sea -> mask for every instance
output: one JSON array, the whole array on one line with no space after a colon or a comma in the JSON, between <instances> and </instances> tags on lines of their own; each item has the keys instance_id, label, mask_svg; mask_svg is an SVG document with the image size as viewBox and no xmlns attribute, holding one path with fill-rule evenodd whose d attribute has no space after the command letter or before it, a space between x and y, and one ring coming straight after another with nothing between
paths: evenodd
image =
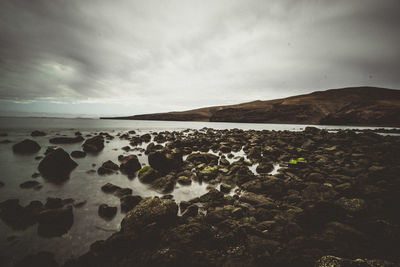
<instances>
[{"instance_id":1,"label":"sea","mask_svg":"<svg viewBox=\"0 0 400 267\"><path fill-rule=\"evenodd\" d=\"M205 127L216 129L228 129L290 131L301 131L309 125L279 124L224 123L206 122L147 121L131 120L102 120L95 118L48 118L26 117L0 117L0 142L6 140L12 141L0 144L0 181L5 184L0 190L0 202L10 199L18 199L23 207L35 199L45 203L48 197L55 197L64 199L72 198L77 202L86 202L81 208L74 208L74 221L70 230L63 235L52 238L40 236L36 224L24 230L14 230L0 219L0 265L7 266L12 266L19 260L29 254L34 254L41 251L48 251L54 253L56 259L60 265L67 260L81 255L87 252L91 244L98 240L104 240L119 230L121 221L125 214L120 212L120 200L115 196L103 193L100 188L107 183L112 183L121 187L130 187L133 191L133 195L139 195L145 197L163 195L144 184L136 178L131 179L120 173L101 176L96 173L86 173L90 170L96 170L104 162L108 160L118 163L118 155L137 154L142 165L148 165L147 155L139 151L124 152L121 148L129 144L129 140L121 140L117 137L105 144L104 150L96 155L89 155L81 159L73 159L80 165L72 171L69 179L61 184L55 184L47 181L41 177L32 178L32 174L38 172L37 168L40 160L34 157L43 155L48 146L53 146L49 142L50 137L65 136L74 136L75 131L80 131L82 135L95 134L101 131L114 135L132 130L141 135L147 133L166 131L198 130ZM206 183L193 182L191 186L183 186L177 185L172 194L177 203L203 195L208 191ZM38 153L31 155L21 155L13 153L12 145L28 138L40 143L41 149ZM118 207L117 215L109 220L98 217L98 206L103 203ZM19 185L24 182L30 180L38 181L42 187L38 190L32 189L21 189ZM375 129L379 127L328 126L317 126L326 129ZM81 144L69 144L60 146L69 153L75 150L81 150ZM34 137L29 136L33 130L45 131L46 136ZM246 156L242 150L235 154L234 160ZM145 149L149 143L145 143L140 146ZM250 166L253 173L256 166ZM276 166L275 171L280 167Z\"/></svg>"}]
</instances>

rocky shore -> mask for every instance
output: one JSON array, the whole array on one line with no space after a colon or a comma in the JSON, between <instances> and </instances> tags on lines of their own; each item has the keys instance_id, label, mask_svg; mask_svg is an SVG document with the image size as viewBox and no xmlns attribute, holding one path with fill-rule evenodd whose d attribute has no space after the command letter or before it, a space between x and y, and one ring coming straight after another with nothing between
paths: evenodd
<instances>
[{"instance_id":1,"label":"rocky shore","mask_svg":"<svg viewBox=\"0 0 400 267\"><path fill-rule=\"evenodd\" d=\"M210 129L154 132L140 136L133 131L113 135L101 133L86 139L79 137L83 150L87 153L97 153L107 146L107 141L116 138L129 141L130 145L121 149L129 154L104 162L97 170L98 175L112 175L119 171L131 179L138 179L160 194L151 198L132 195L132 190L109 183L97 189L120 198L121 210L126 213L119 231L107 239L93 243L88 253L64 263L64 267L87 266L331 266L400 266L400 215L398 206L400 202L400 136L379 135L371 131L360 132L339 130L335 133L308 126L303 132L284 131L218 130ZM34 202L23 208L15 199L0 203L0 219L20 229L38 222L40 235L49 236L67 232L73 221L74 200L48 199L47 203ZM51 148L39 163L39 171L45 178L55 182L66 179L78 164L61 148ZM190 186L194 181L208 184L208 192L191 200L176 202L173 197L176 186ZM23 259L17 266L58 266L51 253L43 252ZM38 150L38 146L29 140L15 145L14 152L31 153ZM103 203L99 206L98 215L106 219L114 216L118 208ZM143 167L135 152L143 153L148 156L148 166ZM243 151L244 157L236 158L233 153ZM139 144L146 144L146 149L137 149ZM85 157L86 153L74 152Z\"/></svg>"}]
</instances>

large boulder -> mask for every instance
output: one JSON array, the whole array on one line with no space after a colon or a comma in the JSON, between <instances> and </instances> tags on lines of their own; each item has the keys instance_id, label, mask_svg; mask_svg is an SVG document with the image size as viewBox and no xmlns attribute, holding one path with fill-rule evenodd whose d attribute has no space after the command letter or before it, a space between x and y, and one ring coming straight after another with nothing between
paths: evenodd
<instances>
[{"instance_id":1,"label":"large boulder","mask_svg":"<svg viewBox=\"0 0 400 267\"><path fill-rule=\"evenodd\" d=\"M104 140L103 136L99 135L96 136L86 140L82 146L85 152L94 153L100 152L104 147Z\"/></svg>"},{"instance_id":2,"label":"large boulder","mask_svg":"<svg viewBox=\"0 0 400 267\"><path fill-rule=\"evenodd\" d=\"M29 139L26 139L14 145L13 146L12 148L15 153L25 154L34 153L38 152L41 148L39 144L38 143L34 141Z\"/></svg>"},{"instance_id":3,"label":"large boulder","mask_svg":"<svg viewBox=\"0 0 400 267\"><path fill-rule=\"evenodd\" d=\"M172 170L178 169L182 164L183 162L181 153L175 152L170 153L165 151L154 151L156 152L151 152L148 157L149 163L150 166L160 172L165 174Z\"/></svg>"},{"instance_id":4,"label":"large boulder","mask_svg":"<svg viewBox=\"0 0 400 267\"><path fill-rule=\"evenodd\" d=\"M44 178L54 181L61 181L66 180L71 172L78 164L70 158L69 154L61 148L57 148L57 149L45 156L45 157L39 164L38 169Z\"/></svg>"},{"instance_id":5,"label":"large boulder","mask_svg":"<svg viewBox=\"0 0 400 267\"><path fill-rule=\"evenodd\" d=\"M123 157L121 160L122 164L121 162L120 168L121 172L128 175L134 175L137 171L141 169L141 165L136 155L128 155L130 156Z\"/></svg>"},{"instance_id":6,"label":"large boulder","mask_svg":"<svg viewBox=\"0 0 400 267\"><path fill-rule=\"evenodd\" d=\"M167 199L161 199L158 197L151 197L140 202L136 207L129 211L121 223L121 230L124 231L135 230L139 230L150 224L154 223L160 226L164 226L169 223L177 219L178 207L175 201Z\"/></svg>"}]
</instances>

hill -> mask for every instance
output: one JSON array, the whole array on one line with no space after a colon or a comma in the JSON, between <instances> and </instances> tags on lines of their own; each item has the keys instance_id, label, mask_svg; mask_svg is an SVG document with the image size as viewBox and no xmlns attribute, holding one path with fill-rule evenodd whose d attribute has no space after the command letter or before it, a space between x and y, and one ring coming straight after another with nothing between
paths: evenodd
<instances>
[{"instance_id":1,"label":"hill","mask_svg":"<svg viewBox=\"0 0 400 267\"><path fill-rule=\"evenodd\" d=\"M322 91L280 99L264 101L256 101L233 105L208 107L186 111L137 115L125 117L103 118L108 119L148 120L191 121L230 122L255 123L284 123L293 124L338 125L393 126L400 127L400 90L389 89L373 87L349 87L351 88L333 89Z\"/></svg>"}]
</instances>

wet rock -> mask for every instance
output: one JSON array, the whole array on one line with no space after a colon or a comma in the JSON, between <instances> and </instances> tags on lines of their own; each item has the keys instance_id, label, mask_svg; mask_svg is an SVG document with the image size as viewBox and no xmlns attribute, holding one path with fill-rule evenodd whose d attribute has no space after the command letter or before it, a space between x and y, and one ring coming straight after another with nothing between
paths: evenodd
<instances>
[{"instance_id":1,"label":"wet rock","mask_svg":"<svg viewBox=\"0 0 400 267\"><path fill-rule=\"evenodd\" d=\"M82 146L84 151L88 153L96 153L102 151L104 147L104 140L103 136L99 135L96 136L88 139L87 139Z\"/></svg>"},{"instance_id":2,"label":"wet rock","mask_svg":"<svg viewBox=\"0 0 400 267\"><path fill-rule=\"evenodd\" d=\"M366 201L362 199L356 198L350 199L343 197L338 200L337 201L338 206L339 205L345 210L350 213L358 213L364 211L367 207Z\"/></svg>"},{"instance_id":3,"label":"wet rock","mask_svg":"<svg viewBox=\"0 0 400 267\"><path fill-rule=\"evenodd\" d=\"M332 185L327 184L311 183L302 191L302 193L303 197L308 200L312 200L316 201L321 200L333 199L339 194L333 189Z\"/></svg>"},{"instance_id":4,"label":"wet rock","mask_svg":"<svg viewBox=\"0 0 400 267\"><path fill-rule=\"evenodd\" d=\"M223 184L220 185L220 191L225 193L229 193L232 189L232 186L223 183Z\"/></svg>"},{"instance_id":5,"label":"wet rock","mask_svg":"<svg viewBox=\"0 0 400 267\"><path fill-rule=\"evenodd\" d=\"M43 206L42 202L36 201L32 201L28 206L24 207L21 206L18 199L10 199L0 203L0 217L5 223L11 227L16 230L23 230L32 225L36 223L36 217L38 213L42 210Z\"/></svg>"},{"instance_id":6,"label":"wet rock","mask_svg":"<svg viewBox=\"0 0 400 267\"><path fill-rule=\"evenodd\" d=\"M42 176L47 179L51 181L62 181L68 179L71 172L78 164L70 158L69 154L62 149L63 148L59 148L51 153L47 154L43 160L39 164L38 169Z\"/></svg>"},{"instance_id":7,"label":"wet rock","mask_svg":"<svg viewBox=\"0 0 400 267\"><path fill-rule=\"evenodd\" d=\"M120 187L110 183L106 183L108 184L103 185L101 188L102 191L106 193L113 193L118 190L121 189Z\"/></svg>"},{"instance_id":8,"label":"wet rock","mask_svg":"<svg viewBox=\"0 0 400 267\"><path fill-rule=\"evenodd\" d=\"M272 200L273 199L268 198L268 197L250 192L246 192L242 194L240 198L241 201L244 202L257 206L266 207L266 208L270 208L275 206Z\"/></svg>"},{"instance_id":9,"label":"wet rock","mask_svg":"<svg viewBox=\"0 0 400 267\"><path fill-rule=\"evenodd\" d=\"M125 213L129 211L139 204L142 199L143 198L137 195L127 195L120 198L121 212L123 212Z\"/></svg>"},{"instance_id":10,"label":"wet rock","mask_svg":"<svg viewBox=\"0 0 400 267\"><path fill-rule=\"evenodd\" d=\"M193 153L188 156L186 160L193 163L197 165L202 163L207 164L218 164L218 161L219 157L215 155L208 153Z\"/></svg>"},{"instance_id":11,"label":"wet rock","mask_svg":"<svg viewBox=\"0 0 400 267\"><path fill-rule=\"evenodd\" d=\"M172 192L174 188L176 183L175 178L173 175L166 175L166 176L159 178L152 182L152 188L153 188L159 192L164 194Z\"/></svg>"},{"instance_id":12,"label":"wet rock","mask_svg":"<svg viewBox=\"0 0 400 267\"><path fill-rule=\"evenodd\" d=\"M101 167L97 170L97 172L99 175L112 174L119 170L119 166L110 160L104 162Z\"/></svg>"},{"instance_id":13,"label":"wet rock","mask_svg":"<svg viewBox=\"0 0 400 267\"><path fill-rule=\"evenodd\" d=\"M304 131L306 134L310 134L314 135L319 134L321 130L319 128L315 127L307 126Z\"/></svg>"},{"instance_id":14,"label":"wet rock","mask_svg":"<svg viewBox=\"0 0 400 267\"><path fill-rule=\"evenodd\" d=\"M0 188L4 187L5 185L1 180L0 183Z\"/></svg>"},{"instance_id":15,"label":"wet rock","mask_svg":"<svg viewBox=\"0 0 400 267\"><path fill-rule=\"evenodd\" d=\"M63 208L53 209L46 209L40 212L37 217L38 223L39 223L38 228L38 234L44 237L51 237L60 236L65 233L69 231L72 226L73 222L73 214L71 205Z\"/></svg>"},{"instance_id":16,"label":"wet rock","mask_svg":"<svg viewBox=\"0 0 400 267\"><path fill-rule=\"evenodd\" d=\"M36 131L31 132L31 136L33 137L44 136L46 135L46 133L42 131L34 130Z\"/></svg>"},{"instance_id":17,"label":"wet rock","mask_svg":"<svg viewBox=\"0 0 400 267\"><path fill-rule=\"evenodd\" d=\"M130 156L123 157L121 160L122 164L121 162L120 168L121 172L128 175L135 175L137 171L141 169L141 165L136 155L128 155Z\"/></svg>"},{"instance_id":18,"label":"wet rock","mask_svg":"<svg viewBox=\"0 0 400 267\"><path fill-rule=\"evenodd\" d=\"M157 197L151 197L140 202L135 208L128 212L124 219L122 220L121 225L122 231L135 230L139 230L148 225L154 223L160 226L164 227L177 219L178 205L172 200L162 200Z\"/></svg>"},{"instance_id":19,"label":"wet rock","mask_svg":"<svg viewBox=\"0 0 400 267\"><path fill-rule=\"evenodd\" d=\"M30 189L32 188L37 190L41 188L42 187L39 182L35 181L27 181L25 182L24 182L19 185L20 187L21 188L26 189Z\"/></svg>"},{"instance_id":20,"label":"wet rock","mask_svg":"<svg viewBox=\"0 0 400 267\"><path fill-rule=\"evenodd\" d=\"M178 183L182 185L190 185L192 182L191 178L184 176L179 176L177 180Z\"/></svg>"},{"instance_id":21,"label":"wet rock","mask_svg":"<svg viewBox=\"0 0 400 267\"><path fill-rule=\"evenodd\" d=\"M24 154L36 153L37 152L41 149L40 145L36 142L32 140L28 139L26 139L14 145L13 144L12 148L15 153Z\"/></svg>"},{"instance_id":22,"label":"wet rock","mask_svg":"<svg viewBox=\"0 0 400 267\"><path fill-rule=\"evenodd\" d=\"M257 173L261 173L264 174L268 173L272 171L274 167L273 168L273 164L265 162L263 162L259 164L256 168Z\"/></svg>"},{"instance_id":23,"label":"wet rock","mask_svg":"<svg viewBox=\"0 0 400 267\"><path fill-rule=\"evenodd\" d=\"M121 148L123 150L127 152L130 151L131 147L129 146L125 146Z\"/></svg>"},{"instance_id":24,"label":"wet rock","mask_svg":"<svg viewBox=\"0 0 400 267\"><path fill-rule=\"evenodd\" d=\"M165 151L154 151L156 152L151 152L148 157L149 163L150 166L158 171L163 174L170 172L171 170L175 170L179 168L182 164L183 163L182 158L182 154L177 152L168 153Z\"/></svg>"},{"instance_id":25,"label":"wet rock","mask_svg":"<svg viewBox=\"0 0 400 267\"><path fill-rule=\"evenodd\" d=\"M55 261L53 253L43 251L36 254L27 256L18 262L15 266L16 267L25 267L29 266L36 267L57 267L59 266L57 262Z\"/></svg>"},{"instance_id":26,"label":"wet rock","mask_svg":"<svg viewBox=\"0 0 400 267\"><path fill-rule=\"evenodd\" d=\"M70 144L79 143L85 140L84 139L82 136L77 136L75 137L58 137L52 138L48 141L52 144Z\"/></svg>"},{"instance_id":27,"label":"wet rock","mask_svg":"<svg viewBox=\"0 0 400 267\"><path fill-rule=\"evenodd\" d=\"M183 218L194 217L198 215L198 209L199 209L197 205L192 205L188 206L182 214L182 216Z\"/></svg>"},{"instance_id":28,"label":"wet rock","mask_svg":"<svg viewBox=\"0 0 400 267\"><path fill-rule=\"evenodd\" d=\"M230 153L231 152L231 148L228 146L224 145L220 147L220 151L224 153Z\"/></svg>"},{"instance_id":29,"label":"wet rock","mask_svg":"<svg viewBox=\"0 0 400 267\"><path fill-rule=\"evenodd\" d=\"M160 176L158 172L156 170L149 166L145 166L139 170L138 174L139 180L143 183L151 183Z\"/></svg>"},{"instance_id":30,"label":"wet rock","mask_svg":"<svg viewBox=\"0 0 400 267\"><path fill-rule=\"evenodd\" d=\"M334 256L324 256L319 259L318 259L316 263L316 267L394 267L398 266L397 264L384 260L378 260L358 259L352 260L338 257Z\"/></svg>"},{"instance_id":31,"label":"wet rock","mask_svg":"<svg viewBox=\"0 0 400 267\"><path fill-rule=\"evenodd\" d=\"M75 158L82 158L86 157L86 152L82 151L73 151L72 153L71 151L71 156Z\"/></svg>"},{"instance_id":32,"label":"wet rock","mask_svg":"<svg viewBox=\"0 0 400 267\"><path fill-rule=\"evenodd\" d=\"M123 196L131 195L133 191L131 190L133 189L127 188L118 188L114 193L114 195L120 198L125 197Z\"/></svg>"},{"instance_id":33,"label":"wet rock","mask_svg":"<svg viewBox=\"0 0 400 267\"><path fill-rule=\"evenodd\" d=\"M98 212L99 216L103 218L110 219L116 215L117 211L117 207L108 206L107 204L101 204L98 209Z\"/></svg>"},{"instance_id":34,"label":"wet rock","mask_svg":"<svg viewBox=\"0 0 400 267\"><path fill-rule=\"evenodd\" d=\"M55 209L62 208L64 205L63 199L59 198L48 197L46 201L45 206L48 209Z\"/></svg>"},{"instance_id":35,"label":"wet rock","mask_svg":"<svg viewBox=\"0 0 400 267\"><path fill-rule=\"evenodd\" d=\"M203 169L202 168L198 174L198 176L202 179L206 181L209 181L217 177L218 173L218 166L205 166Z\"/></svg>"}]
</instances>

